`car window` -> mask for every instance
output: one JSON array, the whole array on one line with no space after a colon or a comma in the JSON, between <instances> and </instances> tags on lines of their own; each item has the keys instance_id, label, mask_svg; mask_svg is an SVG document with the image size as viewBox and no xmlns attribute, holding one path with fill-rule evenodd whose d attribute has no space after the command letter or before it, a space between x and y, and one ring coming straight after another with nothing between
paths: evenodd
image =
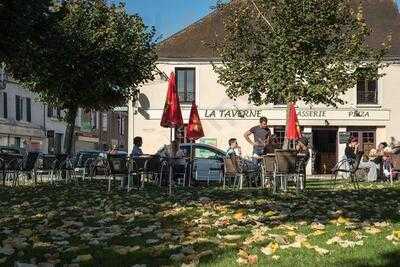
<instances>
[{"instance_id":1,"label":"car window","mask_svg":"<svg viewBox=\"0 0 400 267\"><path fill-rule=\"evenodd\" d=\"M195 157L200 158L214 158L218 156L216 152L211 150L207 148L201 147L196 147L195 150Z\"/></svg>"}]
</instances>

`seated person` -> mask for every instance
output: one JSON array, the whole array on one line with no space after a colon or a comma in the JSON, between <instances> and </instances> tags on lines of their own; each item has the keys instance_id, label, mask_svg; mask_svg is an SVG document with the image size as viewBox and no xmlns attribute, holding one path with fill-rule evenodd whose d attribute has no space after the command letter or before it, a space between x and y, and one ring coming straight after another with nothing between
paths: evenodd
<instances>
[{"instance_id":1,"label":"seated person","mask_svg":"<svg viewBox=\"0 0 400 267\"><path fill-rule=\"evenodd\" d=\"M359 164L358 168L361 169L368 169L367 181L372 182L377 181L379 166L380 165L370 160L366 162L362 161L362 157L363 153L359 148L358 138L352 138L348 144L347 144L345 152L346 158L352 162L353 166L359 159Z\"/></svg>"},{"instance_id":2,"label":"seated person","mask_svg":"<svg viewBox=\"0 0 400 267\"><path fill-rule=\"evenodd\" d=\"M143 152L141 148L143 143L142 138L143 137L137 136L136 136L133 141L134 142L134 146L130 155L132 157L138 157L143 155Z\"/></svg>"},{"instance_id":3,"label":"seated person","mask_svg":"<svg viewBox=\"0 0 400 267\"><path fill-rule=\"evenodd\" d=\"M368 156L369 160L370 160L376 163L377 164L381 164L382 162L382 158L384 151L384 149L388 147L387 143L386 142L382 142L378 145L377 149L371 149Z\"/></svg>"},{"instance_id":4,"label":"seated person","mask_svg":"<svg viewBox=\"0 0 400 267\"><path fill-rule=\"evenodd\" d=\"M387 147L387 148L384 149L382 158L383 164L382 162L383 174L384 178L386 178L386 179L390 178L392 170L392 164L390 158L390 156L392 153L391 149Z\"/></svg>"},{"instance_id":5,"label":"seated person","mask_svg":"<svg viewBox=\"0 0 400 267\"><path fill-rule=\"evenodd\" d=\"M363 154L363 151L359 150L358 147L359 147L358 140L357 138L350 138L346 145L345 151L345 155L348 161L349 160L353 165L359 158L360 160Z\"/></svg>"},{"instance_id":6,"label":"seated person","mask_svg":"<svg viewBox=\"0 0 400 267\"><path fill-rule=\"evenodd\" d=\"M241 155L241 147L238 145L237 140L236 138L232 138L228 140L229 147L226 153L226 156L230 158L235 157L235 156L240 157Z\"/></svg>"}]
</instances>

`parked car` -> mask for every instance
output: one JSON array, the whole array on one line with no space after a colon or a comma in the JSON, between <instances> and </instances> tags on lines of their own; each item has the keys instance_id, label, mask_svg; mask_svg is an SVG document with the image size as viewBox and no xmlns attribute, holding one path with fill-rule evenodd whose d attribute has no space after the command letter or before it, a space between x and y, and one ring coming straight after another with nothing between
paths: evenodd
<instances>
[{"instance_id":1,"label":"parked car","mask_svg":"<svg viewBox=\"0 0 400 267\"><path fill-rule=\"evenodd\" d=\"M184 143L179 146L184 151L186 156L189 157L192 149L194 156L194 168L193 178L197 181L221 181L223 173L222 174L224 158L227 154L222 150L217 148L209 145L196 143ZM248 160L244 160L249 169L249 171L254 170L257 168L255 164ZM165 154L165 145L156 153L161 155Z\"/></svg>"},{"instance_id":2,"label":"parked car","mask_svg":"<svg viewBox=\"0 0 400 267\"><path fill-rule=\"evenodd\" d=\"M22 153L21 149L20 149L13 147L4 146L0 146L0 153L9 154L22 154Z\"/></svg>"}]
</instances>

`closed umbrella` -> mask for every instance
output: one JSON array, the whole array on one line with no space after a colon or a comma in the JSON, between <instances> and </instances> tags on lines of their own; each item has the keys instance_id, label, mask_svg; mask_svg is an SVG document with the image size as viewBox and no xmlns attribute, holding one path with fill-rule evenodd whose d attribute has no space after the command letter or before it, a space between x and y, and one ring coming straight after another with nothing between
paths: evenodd
<instances>
[{"instance_id":1,"label":"closed umbrella","mask_svg":"<svg viewBox=\"0 0 400 267\"><path fill-rule=\"evenodd\" d=\"M297 140L302 137L300 128L296 111L294 103L292 103L289 110L289 114L287 124L286 137L289 141L293 141Z\"/></svg>"},{"instance_id":2,"label":"closed umbrella","mask_svg":"<svg viewBox=\"0 0 400 267\"><path fill-rule=\"evenodd\" d=\"M168 89L165 103L162 117L160 125L165 128L170 128L170 142L172 142L172 129L183 126L183 122L181 110L179 100L179 98L176 86L176 82L175 73L171 72L168 82ZM170 164L169 177L169 194L172 195L172 167Z\"/></svg>"},{"instance_id":3,"label":"closed umbrella","mask_svg":"<svg viewBox=\"0 0 400 267\"><path fill-rule=\"evenodd\" d=\"M168 89L165 103L162 118L160 124L162 127L169 128L174 128L183 126L183 122L178 93L176 86L176 80L174 72L171 72L170 77L168 81Z\"/></svg>"},{"instance_id":4,"label":"closed umbrella","mask_svg":"<svg viewBox=\"0 0 400 267\"><path fill-rule=\"evenodd\" d=\"M187 129L186 136L188 139L193 140L193 141L198 139L204 137L204 133L196 105L194 101L193 100L190 114L189 123Z\"/></svg>"},{"instance_id":5,"label":"closed umbrella","mask_svg":"<svg viewBox=\"0 0 400 267\"><path fill-rule=\"evenodd\" d=\"M197 107L194 101L193 100L190 115L189 122L186 133L186 137L191 140L194 141L203 137L204 137L204 133L199 114L198 113ZM191 145L190 156L191 165L190 163L189 187L190 185L190 180L191 180L193 164L192 165L193 159L193 145Z\"/></svg>"}]
</instances>

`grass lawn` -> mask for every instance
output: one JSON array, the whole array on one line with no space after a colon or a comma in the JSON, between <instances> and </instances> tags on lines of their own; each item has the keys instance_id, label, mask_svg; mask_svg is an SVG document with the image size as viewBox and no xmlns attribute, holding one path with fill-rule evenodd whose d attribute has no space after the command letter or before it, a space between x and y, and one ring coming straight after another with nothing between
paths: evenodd
<instances>
[{"instance_id":1,"label":"grass lawn","mask_svg":"<svg viewBox=\"0 0 400 267\"><path fill-rule=\"evenodd\" d=\"M44 185L35 187L5 188L0 187L0 266L14 266L15 262L35 264L41 266L53 266L39 263L52 263L56 266L136 266L229 266L244 265L267 266L400 266L400 183L392 187L387 184L362 185L360 190L354 190L351 186L341 185L334 190L324 182L309 182L307 192L300 195L290 193L273 196L269 191L258 189L238 191L204 188L179 189L173 197L167 197L165 190L149 185L142 191L106 193L106 184L100 181L51 187Z\"/></svg>"}]
</instances>

